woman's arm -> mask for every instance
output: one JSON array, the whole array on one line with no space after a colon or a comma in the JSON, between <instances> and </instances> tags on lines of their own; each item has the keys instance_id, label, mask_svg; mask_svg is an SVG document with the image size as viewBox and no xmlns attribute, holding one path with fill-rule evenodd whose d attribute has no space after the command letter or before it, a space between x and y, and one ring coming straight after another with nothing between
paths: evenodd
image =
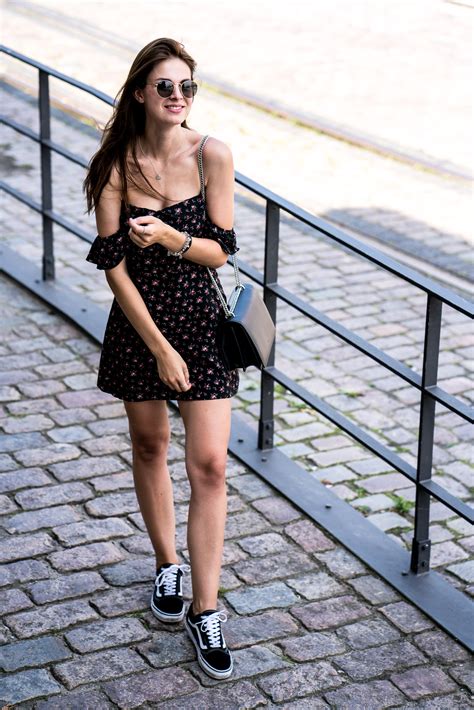
<instances>
[{"instance_id":1,"label":"woman's arm","mask_svg":"<svg viewBox=\"0 0 474 710\"><path fill-rule=\"evenodd\" d=\"M206 188L206 209L210 220L216 225L224 230L232 230L234 218L234 166L232 153L230 149L225 143L214 138L209 138L206 144L206 157L204 173L208 175L208 182ZM185 242L185 235L178 230L164 223L157 218L150 215L128 220L131 228L130 235L132 240L139 246L144 248L158 242L171 251L179 251ZM215 240L206 238L193 239L191 247L184 253L183 258L211 268L217 268L226 263L228 255ZM144 224L146 228L146 235L141 234Z\"/></svg>"},{"instance_id":2,"label":"woman's arm","mask_svg":"<svg viewBox=\"0 0 474 710\"><path fill-rule=\"evenodd\" d=\"M106 269L106 279L119 305L129 321L153 354L157 360L159 377L168 386L178 391L186 391L190 387L188 370L184 361L163 335L154 322L144 302L140 293L131 279L128 272L125 257L115 268ZM120 190L117 173L113 171L109 183L104 189L96 209L96 219L98 235L106 240L108 234L115 233L119 229L121 203Z\"/></svg>"}]
</instances>

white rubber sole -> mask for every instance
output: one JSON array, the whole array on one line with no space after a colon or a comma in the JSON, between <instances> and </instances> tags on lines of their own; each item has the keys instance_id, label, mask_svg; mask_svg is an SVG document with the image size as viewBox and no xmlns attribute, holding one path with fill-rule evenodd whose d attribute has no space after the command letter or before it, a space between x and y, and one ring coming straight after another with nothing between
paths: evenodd
<instances>
[{"instance_id":1,"label":"white rubber sole","mask_svg":"<svg viewBox=\"0 0 474 710\"><path fill-rule=\"evenodd\" d=\"M204 659L201 654L201 650L195 639L193 632L189 626L187 618L185 618L185 627L188 634L196 650L198 663L205 673L211 677L215 679L223 679L227 678L232 674L233 670L233 660L231 656L231 665L229 669L225 671L219 671L211 667Z\"/></svg>"},{"instance_id":2,"label":"white rubber sole","mask_svg":"<svg viewBox=\"0 0 474 710\"><path fill-rule=\"evenodd\" d=\"M182 621L185 615L185 610L184 603L182 611L178 614L166 614L156 608L153 602L153 595L150 606L153 614L156 618L165 623L176 623Z\"/></svg>"}]
</instances>

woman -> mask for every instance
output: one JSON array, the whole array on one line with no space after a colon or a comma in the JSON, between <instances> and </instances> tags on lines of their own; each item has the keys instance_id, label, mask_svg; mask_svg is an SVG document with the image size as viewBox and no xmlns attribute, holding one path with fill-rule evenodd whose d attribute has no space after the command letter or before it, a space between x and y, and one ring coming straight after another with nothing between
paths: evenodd
<instances>
[{"instance_id":1,"label":"woman","mask_svg":"<svg viewBox=\"0 0 474 710\"><path fill-rule=\"evenodd\" d=\"M144 46L134 61L98 150L91 162L84 184L89 212L95 210L98 234L86 259L104 270L114 297L105 333L98 375L98 387L124 401L132 441L134 481L139 505L156 554L157 574L151 604L154 615L163 622L185 621L186 628L196 648L199 665L213 678L228 678L234 664L220 625L228 617L216 609L227 506L225 476L232 399L239 385L238 372L225 369L215 340L222 309L206 268L216 271L237 249L233 221L234 168L231 151L224 142L191 131L186 122L197 88L193 76L196 64L180 43L164 37ZM170 434L166 400L177 400L186 431L185 462L191 490L188 518L187 540L191 567L179 562L175 547L175 521L172 486L167 465L167 452ZM193 599L185 615L182 593L182 575L191 568Z\"/></svg>"}]
</instances>

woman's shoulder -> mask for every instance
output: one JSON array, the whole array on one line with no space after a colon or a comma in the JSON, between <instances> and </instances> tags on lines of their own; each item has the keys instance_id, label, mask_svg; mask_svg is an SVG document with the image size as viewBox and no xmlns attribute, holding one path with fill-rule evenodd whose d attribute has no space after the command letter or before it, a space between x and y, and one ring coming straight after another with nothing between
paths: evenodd
<instances>
[{"instance_id":1,"label":"woman's shoulder","mask_svg":"<svg viewBox=\"0 0 474 710\"><path fill-rule=\"evenodd\" d=\"M203 150L203 156L204 166L208 170L214 168L221 169L226 167L233 170L233 158L231 149L225 142L212 136L208 136L208 137Z\"/></svg>"}]
</instances>

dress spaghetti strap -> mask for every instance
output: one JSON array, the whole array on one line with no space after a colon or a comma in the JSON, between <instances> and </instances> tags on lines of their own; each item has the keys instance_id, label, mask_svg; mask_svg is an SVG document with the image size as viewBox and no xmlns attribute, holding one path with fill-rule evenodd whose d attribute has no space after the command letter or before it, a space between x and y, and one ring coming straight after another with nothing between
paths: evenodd
<instances>
[{"instance_id":1,"label":"dress spaghetti strap","mask_svg":"<svg viewBox=\"0 0 474 710\"><path fill-rule=\"evenodd\" d=\"M202 139L199 146L198 153L198 164L200 180L200 189L203 200L205 200L205 185L203 169L203 164L202 155L204 146L206 142L210 135L205 135Z\"/></svg>"}]
</instances>

